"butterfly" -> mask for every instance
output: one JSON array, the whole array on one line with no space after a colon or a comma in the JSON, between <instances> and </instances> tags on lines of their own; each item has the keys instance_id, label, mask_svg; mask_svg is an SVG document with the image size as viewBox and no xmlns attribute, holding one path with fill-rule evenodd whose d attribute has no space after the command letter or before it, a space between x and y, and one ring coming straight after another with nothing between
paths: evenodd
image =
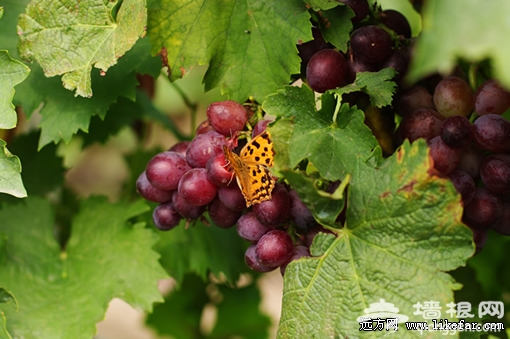
<instances>
[{"instance_id":1,"label":"butterfly","mask_svg":"<svg viewBox=\"0 0 510 339\"><path fill-rule=\"evenodd\" d=\"M271 199L271 193L275 186L275 181L267 167L273 167L274 152L272 143L269 132L265 131L249 141L242 149L239 156L231 151L227 146L223 146L224 155L228 163L235 174L238 185L245 199L247 207Z\"/></svg>"}]
</instances>

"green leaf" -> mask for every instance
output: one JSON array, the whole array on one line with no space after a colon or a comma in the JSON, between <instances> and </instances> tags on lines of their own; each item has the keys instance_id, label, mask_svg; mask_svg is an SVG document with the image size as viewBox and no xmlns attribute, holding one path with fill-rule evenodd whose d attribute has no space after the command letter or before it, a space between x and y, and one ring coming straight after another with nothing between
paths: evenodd
<instances>
[{"instance_id":1,"label":"green leaf","mask_svg":"<svg viewBox=\"0 0 510 339\"><path fill-rule=\"evenodd\" d=\"M333 0L305 0L306 3L315 11L324 10L328 10L336 7L340 4L339 1Z\"/></svg>"},{"instance_id":2,"label":"green leaf","mask_svg":"<svg viewBox=\"0 0 510 339\"><path fill-rule=\"evenodd\" d=\"M245 243L238 235L235 228L227 229L222 229L213 225L207 226L198 221L191 227L185 229L184 220L179 227L174 228L171 232L162 232L161 236L156 248L161 255L161 263L167 270L171 276L181 283L186 273L194 273L206 280L210 272L217 276L223 274L228 282L236 282L241 274L249 270L244 261Z\"/></svg>"},{"instance_id":3,"label":"green leaf","mask_svg":"<svg viewBox=\"0 0 510 339\"><path fill-rule=\"evenodd\" d=\"M153 302L162 300L157 286L158 280L168 277L158 262L158 254L151 249L156 239L152 232L139 223L132 225L128 220L146 211L148 206L141 202L130 204L125 203L111 204L100 198L93 198L83 202L79 212L73 220L71 236L64 250L60 248L53 235L55 222L49 201L40 199L28 199L22 204L5 206L0 212L0 232L6 239L4 248L0 255L3 266L0 272L0 282L17 296L19 311L4 309L8 322L7 327L14 337L35 338L91 338L95 332L95 324L104 317L109 301L116 296L136 307L150 312Z\"/></svg>"},{"instance_id":4,"label":"green leaf","mask_svg":"<svg viewBox=\"0 0 510 339\"><path fill-rule=\"evenodd\" d=\"M3 7L0 6L0 19L3 17L4 11Z\"/></svg>"},{"instance_id":5,"label":"green leaf","mask_svg":"<svg viewBox=\"0 0 510 339\"><path fill-rule=\"evenodd\" d=\"M153 53L159 53L162 48L166 49L172 80L179 78L189 71L192 66L210 64L204 79L206 91L219 86L232 99L242 103L251 95L260 102L269 94L289 83L291 75L299 73L300 59L297 54L296 44L300 41L312 40L310 18L304 2L297 0L268 2L259 0L231 1L199 1L151 0L149 4L148 33L153 44Z\"/></svg>"},{"instance_id":6,"label":"green leaf","mask_svg":"<svg viewBox=\"0 0 510 339\"><path fill-rule=\"evenodd\" d=\"M425 142L420 140L411 145L407 142L391 157L384 159L376 153L370 160L358 155L350 158L355 168L348 189L346 221L344 227L333 234L321 235L313 242L312 253L317 256L292 262L286 269L282 313L278 334L278 338L300 338L311 332L318 337L359 337L359 324L356 319L365 314L364 310L381 299L394 304L400 314L407 315L411 321L424 320L421 316L414 315L413 303L431 300L439 301L442 306L453 300L453 290L461 288L446 271L460 267L473 254L472 233L461 221L462 211L460 199L451 182L428 174L431 164ZM421 337L420 332L407 332L400 325L399 331L405 337Z\"/></svg>"},{"instance_id":7,"label":"green leaf","mask_svg":"<svg viewBox=\"0 0 510 339\"><path fill-rule=\"evenodd\" d=\"M354 172L356 166L352 159L361 156L367 158L371 156L371 150L377 147L377 142L370 130L363 122L363 112L344 104L337 113L335 121L335 107L332 94L322 94L322 110L316 110L314 94L307 86L300 87L288 87L274 95L268 97L263 104L263 108L268 114L285 118L294 119L294 129L288 145L289 167L294 168L301 160L308 159L316 167L322 178L329 180L342 180L348 174ZM273 139L277 153L280 140L276 134Z\"/></svg>"},{"instance_id":8,"label":"green leaf","mask_svg":"<svg viewBox=\"0 0 510 339\"><path fill-rule=\"evenodd\" d=\"M6 147L6 142L0 139L0 192L9 194L19 198L27 197L27 194L22 182L20 172L21 174L21 164L19 158L16 156L11 154Z\"/></svg>"},{"instance_id":9,"label":"green leaf","mask_svg":"<svg viewBox=\"0 0 510 339\"><path fill-rule=\"evenodd\" d=\"M39 143L39 149L51 142L58 143L61 139L66 143L70 141L72 136L80 130L88 132L91 116L97 116L103 119L110 105L118 100L120 96L133 100L136 98L136 87L138 83L136 76L137 72L149 74L155 76L159 73L160 65L158 58L150 57L150 44L148 39L141 39L135 45L104 77L97 69L92 72L92 87L96 94L91 98L74 97L72 93L61 86L61 81L57 78L46 78L40 67L33 65L32 73L27 80L17 87L15 103L23 106L26 114L30 116L34 111L39 110L42 116L40 126L42 131Z\"/></svg>"},{"instance_id":10,"label":"green leaf","mask_svg":"<svg viewBox=\"0 0 510 339\"><path fill-rule=\"evenodd\" d=\"M350 39L350 33L353 27L351 19L354 15L353 11L348 7L350 6L338 6L332 9L319 12L320 16L319 25L325 41L329 42L345 53L347 52L349 39ZM337 5L340 3L335 1Z\"/></svg>"},{"instance_id":11,"label":"green leaf","mask_svg":"<svg viewBox=\"0 0 510 339\"><path fill-rule=\"evenodd\" d=\"M357 73L354 83L345 86L331 91L341 96L341 95L352 92L361 91L369 95L372 105L378 107L383 107L392 103L392 97L397 87L395 82L390 80L395 76L396 72L393 68L384 68L377 72L365 72Z\"/></svg>"},{"instance_id":12,"label":"green leaf","mask_svg":"<svg viewBox=\"0 0 510 339\"><path fill-rule=\"evenodd\" d=\"M11 59L8 52L0 50L0 129L6 129L15 128L17 121L17 116L12 101L15 92L13 87L26 79L30 72L29 68L20 62L15 60Z\"/></svg>"},{"instance_id":13,"label":"green leaf","mask_svg":"<svg viewBox=\"0 0 510 339\"><path fill-rule=\"evenodd\" d=\"M204 308L210 301L209 297L206 292L207 284L199 277L193 274L188 274L183 278L181 286L173 290L165 298L165 302L154 306L154 311L146 318L146 324L154 329L161 336L166 335L181 339L191 339L200 338L202 335L200 328L200 324Z\"/></svg>"},{"instance_id":14,"label":"green leaf","mask_svg":"<svg viewBox=\"0 0 510 339\"><path fill-rule=\"evenodd\" d=\"M472 62L480 61L488 58L492 59L493 76L501 81L506 87L510 89L510 47L505 42L510 34L510 23L507 15L510 11L510 2L503 0L495 0L482 3L476 0L454 0L450 1L432 0L426 3L423 10L423 27L420 38L417 42L415 52L408 75L409 80L413 82L429 74L438 72L448 74L452 72L459 58Z\"/></svg>"},{"instance_id":15,"label":"green leaf","mask_svg":"<svg viewBox=\"0 0 510 339\"><path fill-rule=\"evenodd\" d=\"M126 53L144 33L144 28L146 24L146 2L142 0L123 0L117 13L113 12L118 1L108 2L101 0L84 0L77 3L73 1L32 0L26 9L26 14L22 14L19 19L20 53L24 58L37 61L42 67L46 76L51 77L58 75L63 75L62 80L64 87L70 90L76 90L76 94L85 97L92 97L91 78L90 74L93 66L100 69L104 72L117 63L117 59Z\"/></svg>"}]
</instances>

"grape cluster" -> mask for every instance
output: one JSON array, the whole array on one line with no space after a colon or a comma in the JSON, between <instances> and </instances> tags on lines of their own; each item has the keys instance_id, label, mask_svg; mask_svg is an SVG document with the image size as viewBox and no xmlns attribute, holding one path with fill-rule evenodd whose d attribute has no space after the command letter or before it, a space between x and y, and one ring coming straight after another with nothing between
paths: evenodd
<instances>
[{"instance_id":1,"label":"grape cluster","mask_svg":"<svg viewBox=\"0 0 510 339\"><path fill-rule=\"evenodd\" d=\"M189 142L185 141L177 143L168 150L155 155L147 164L145 171L140 174L136 184L137 190L141 196L147 200L159 203L153 212L153 222L159 230L167 231L177 227L183 218L189 221L201 219L207 222L203 215L206 211L211 221L216 227L229 228L236 226L239 236L251 243L245 254L245 261L251 269L262 272L268 272L280 266L283 275L286 266L289 262L301 257L310 255L309 250L312 238L304 235L326 230L318 225L308 209L296 193L285 185L277 182L271 194L271 199L254 205L248 209L243 195L234 177L235 175L225 157L223 147L234 148L238 141L236 136L242 133L249 120L250 111L237 102L228 100L212 103L207 110L208 119L197 127L195 138ZM259 120L252 129L252 138L265 131L269 120Z\"/></svg>"},{"instance_id":2,"label":"grape cluster","mask_svg":"<svg viewBox=\"0 0 510 339\"><path fill-rule=\"evenodd\" d=\"M501 115L510 108L510 92L505 89L494 79L490 79L481 84L474 93L469 85L461 76L448 76L438 82L431 94L425 87L418 85L407 90L396 99L395 105L402 119L395 136L398 140L408 139L412 141L422 138L427 140L436 174L450 178L455 187L461 196L464 207L463 222L473 230L475 242L479 250L483 247L489 228L506 235L510 235L510 122Z\"/></svg>"},{"instance_id":3,"label":"grape cluster","mask_svg":"<svg viewBox=\"0 0 510 339\"><path fill-rule=\"evenodd\" d=\"M401 13L394 10L375 10L375 14L371 12L367 0L342 0L341 2L350 7L356 15L352 19L354 28L350 36L350 44L348 53L344 54L334 49L332 45L326 43L318 28L312 30L314 40L297 46L302 60L302 73L309 85L314 91L322 93L328 90L333 89L354 81L358 72L375 71L390 67L394 68L398 73L395 80L399 82L407 70L410 58L409 48L411 35L411 29L407 20ZM367 19L368 15L373 17Z\"/></svg>"}]
</instances>

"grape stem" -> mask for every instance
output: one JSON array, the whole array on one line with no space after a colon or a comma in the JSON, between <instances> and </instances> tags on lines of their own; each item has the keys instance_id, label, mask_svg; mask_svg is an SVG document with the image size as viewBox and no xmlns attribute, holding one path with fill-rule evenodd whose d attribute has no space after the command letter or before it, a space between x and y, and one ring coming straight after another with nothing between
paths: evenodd
<instances>
[{"instance_id":1,"label":"grape stem","mask_svg":"<svg viewBox=\"0 0 510 339\"><path fill-rule=\"evenodd\" d=\"M182 89L182 88L175 83L175 81L170 81L171 86L173 87L180 96L184 102L186 106L190 109L191 113L191 130L194 132L197 126L196 123L197 107L198 107L197 103L193 103L188 96Z\"/></svg>"}]
</instances>

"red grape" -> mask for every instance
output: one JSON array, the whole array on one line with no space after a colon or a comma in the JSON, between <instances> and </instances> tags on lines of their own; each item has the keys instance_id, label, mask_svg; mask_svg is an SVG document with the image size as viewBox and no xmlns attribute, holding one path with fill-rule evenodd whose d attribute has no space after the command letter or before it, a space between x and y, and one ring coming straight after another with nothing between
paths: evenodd
<instances>
[{"instance_id":1,"label":"red grape","mask_svg":"<svg viewBox=\"0 0 510 339\"><path fill-rule=\"evenodd\" d=\"M436 109L444 116L447 117L454 115L468 116L473 109L473 93L468 83L460 77L450 76L440 81L437 85L434 92L433 98Z\"/></svg>"},{"instance_id":2,"label":"red grape","mask_svg":"<svg viewBox=\"0 0 510 339\"><path fill-rule=\"evenodd\" d=\"M255 251L256 249L256 244L252 244L252 245L248 247L245 253L245 262L249 268L255 271L260 272L267 272L271 271L275 269L275 267L269 267L261 264L257 259Z\"/></svg>"},{"instance_id":3,"label":"red grape","mask_svg":"<svg viewBox=\"0 0 510 339\"><path fill-rule=\"evenodd\" d=\"M467 147L463 149L463 153L462 154L461 159L458 165L458 169L465 171L467 173L474 179L478 178L480 165L485 157L484 152L473 143L469 143Z\"/></svg>"},{"instance_id":4,"label":"red grape","mask_svg":"<svg viewBox=\"0 0 510 339\"><path fill-rule=\"evenodd\" d=\"M490 190L495 193L502 194L510 194L510 155L504 154L492 154L485 159L482 163L480 167L480 175L483 182L486 187Z\"/></svg>"},{"instance_id":5,"label":"red grape","mask_svg":"<svg viewBox=\"0 0 510 339\"><path fill-rule=\"evenodd\" d=\"M375 25L367 25L359 28L352 32L350 39L350 47L354 56L359 59L371 63L376 63L384 61L390 54L392 50L392 43L391 36L383 29Z\"/></svg>"},{"instance_id":6,"label":"red grape","mask_svg":"<svg viewBox=\"0 0 510 339\"><path fill-rule=\"evenodd\" d=\"M431 109L418 109L407 115L402 120L397 131L397 132L403 139L407 139L411 142L419 138L424 138L425 140L429 140L439 135L441 130L442 122L439 118L439 114L435 111Z\"/></svg>"},{"instance_id":7,"label":"red grape","mask_svg":"<svg viewBox=\"0 0 510 339\"><path fill-rule=\"evenodd\" d=\"M314 54L307 65L306 74L307 80L309 85L314 91L322 93L330 89L333 89L345 85L348 74L347 63L342 54L335 50L331 49L325 49Z\"/></svg>"},{"instance_id":8,"label":"red grape","mask_svg":"<svg viewBox=\"0 0 510 339\"><path fill-rule=\"evenodd\" d=\"M151 184L148 180L146 176L146 172L144 170L139 176L136 182L136 187L137 191L144 199L155 202L161 203L169 201L172 199L172 191L163 190L156 187Z\"/></svg>"},{"instance_id":9,"label":"red grape","mask_svg":"<svg viewBox=\"0 0 510 339\"><path fill-rule=\"evenodd\" d=\"M153 220L156 227L160 230L166 231L175 228L180 222L182 218L179 214L174 208L172 202L168 202L159 205L154 209L153 214Z\"/></svg>"},{"instance_id":10,"label":"red grape","mask_svg":"<svg viewBox=\"0 0 510 339\"><path fill-rule=\"evenodd\" d=\"M304 204L295 190L290 190L289 194L291 199L290 212L290 216L291 220L295 223L296 227L296 231L301 234L306 234L309 230L318 225L312 214L306 205Z\"/></svg>"},{"instance_id":11,"label":"red grape","mask_svg":"<svg viewBox=\"0 0 510 339\"><path fill-rule=\"evenodd\" d=\"M403 117L408 115L418 109L435 109L432 96L425 87L416 85L407 90L397 94L394 101L394 105L398 113ZM436 114L440 114L436 112Z\"/></svg>"},{"instance_id":12,"label":"red grape","mask_svg":"<svg viewBox=\"0 0 510 339\"><path fill-rule=\"evenodd\" d=\"M433 167L439 172L446 175L454 171L460 161L462 154L461 150L452 148L447 145L443 142L439 136L437 136L430 140L429 140L428 144L430 149L430 155L433 160Z\"/></svg>"},{"instance_id":13,"label":"red grape","mask_svg":"<svg viewBox=\"0 0 510 339\"><path fill-rule=\"evenodd\" d=\"M195 206L202 206L211 202L217 194L217 187L208 179L205 168L193 168L184 174L181 179L178 186L178 191L182 198L189 204Z\"/></svg>"},{"instance_id":14,"label":"red grape","mask_svg":"<svg viewBox=\"0 0 510 339\"><path fill-rule=\"evenodd\" d=\"M192 140L187 149L186 158L189 164L193 167L198 167L205 168L208 160L212 157L219 154L223 154L223 145L226 145L226 140L225 136L215 131L210 131L203 134L198 135Z\"/></svg>"},{"instance_id":15,"label":"red grape","mask_svg":"<svg viewBox=\"0 0 510 339\"><path fill-rule=\"evenodd\" d=\"M183 156L175 152L166 151L156 155L147 163L146 172L147 178L151 183L153 185L164 190L172 190L176 189L183 174L192 168L188 164Z\"/></svg>"},{"instance_id":16,"label":"red grape","mask_svg":"<svg viewBox=\"0 0 510 339\"><path fill-rule=\"evenodd\" d=\"M510 92L505 89L494 79L488 80L478 87L474 97L474 105L475 112L479 115L492 114L496 114L500 115L510 108Z\"/></svg>"},{"instance_id":17,"label":"red grape","mask_svg":"<svg viewBox=\"0 0 510 339\"><path fill-rule=\"evenodd\" d=\"M462 148L468 145L473 135L473 126L466 117L462 116L450 116L444 120L441 129L441 138L444 143L449 146L453 148Z\"/></svg>"},{"instance_id":18,"label":"red grape","mask_svg":"<svg viewBox=\"0 0 510 339\"><path fill-rule=\"evenodd\" d=\"M395 32L396 34L401 35L408 39L411 38L411 28L408 21L404 15L397 11L389 9L391 10L385 10L380 13L380 21L386 26Z\"/></svg>"},{"instance_id":19,"label":"red grape","mask_svg":"<svg viewBox=\"0 0 510 339\"><path fill-rule=\"evenodd\" d=\"M255 253L258 260L262 265L270 267L276 267L281 265L288 261L292 255L293 247L293 242L290 236L284 230L271 230L262 236L256 245Z\"/></svg>"},{"instance_id":20,"label":"red grape","mask_svg":"<svg viewBox=\"0 0 510 339\"><path fill-rule=\"evenodd\" d=\"M488 229L494 226L498 221L502 213L503 205L499 198L494 194L484 187L477 187L473 198L469 204L464 208L463 221L469 226L474 229Z\"/></svg>"},{"instance_id":21,"label":"red grape","mask_svg":"<svg viewBox=\"0 0 510 339\"><path fill-rule=\"evenodd\" d=\"M262 224L269 225L275 225L279 224L283 221L289 216L290 202L290 197L288 192L284 186L278 183L277 183L274 188L272 192L272 200L267 200L253 206L253 210L256 214L257 218Z\"/></svg>"},{"instance_id":22,"label":"red grape","mask_svg":"<svg viewBox=\"0 0 510 339\"><path fill-rule=\"evenodd\" d=\"M231 182L236 180L233 180L233 173L228 169L227 162L223 153L221 153L209 159L206 165L207 174L209 179L216 185L219 187L226 186Z\"/></svg>"},{"instance_id":23,"label":"red grape","mask_svg":"<svg viewBox=\"0 0 510 339\"><path fill-rule=\"evenodd\" d=\"M242 211L246 209L246 201L239 187L236 182L232 182L230 185L223 187L218 188L218 197L226 207L235 211Z\"/></svg>"},{"instance_id":24,"label":"red grape","mask_svg":"<svg viewBox=\"0 0 510 339\"><path fill-rule=\"evenodd\" d=\"M235 225L243 213L239 211L234 211L225 206L219 199L220 198L216 197L209 206L209 215L211 219L215 225L221 228L229 228Z\"/></svg>"},{"instance_id":25,"label":"red grape","mask_svg":"<svg viewBox=\"0 0 510 339\"><path fill-rule=\"evenodd\" d=\"M212 125L210 124L209 120L204 120L198 125L195 131L195 135L205 134L206 133L212 131L216 131Z\"/></svg>"},{"instance_id":26,"label":"red grape","mask_svg":"<svg viewBox=\"0 0 510 339\"><path fill-rule=\"evenodd\" d=\"M285 263L280 266L280 271L283 276L285 273L286 268L290 262L297 260L303 257L309 257L310 253L308 247L307 247L303 245L298 245L294 247L292 254L288 262Z\"/></svg>"},{"instance_id":27,"label":"red grape","mask_svg":"<svg viewBox=\"0 0 510 339\"><path fill-rule=\"evenodd\" d=\"M227 101L215 102L209 105L207 109L207 116L209 121L215 130L227 137L231 136L235 132L242 131L248 119L248 113L244 106L232 100L225 100Z\"/></svg>"},{"instance_id":28,"label":"red grape","mask_svg":"<svg viewBox=\"0 0 510 339\"><path fill-rule=\"evenodd\" d=\"M464 206L466 206L472 199L475 193L475 183L472 177L467 173L458 169L449 174L449 177L456 189L461 195Z\"/></svg>"},{"instance_id":29,"label":"red grape","mask_svg":"<svg viewBox=\"0 0 510 339\"><path fill-rule=\"evenodd\" d=\"M271 121L269 120L261 120L257 122L252 131L252 138L260 134L266 130L267 126Z\"/></svg>"},{"instance_id":30,"label":"red grape","mask_svg":"<svg viewBox=\"0 0 510 339\"><path fill-rule=\"evenodd\" d=\"M186 151L190 141L182 141L173 145L168 151L175 152L183 156L184 157L186 157Z\"/></svg>"},{"instance_id":31,"label":"red grape","mask_svg":"<svg viewBox=\"0 0 510 339\"><path fill-rule=\"evenodd\" d=\"M187 219L198 219L202 215L206 208L205 206L193 206L186 202L178 192L179 191L174 191L172 199L172 203L175 210L183 217Z\"/></svg>"},{"instance_id":32,"label":"red grape","mask_svg":"<svg viewBox=\"0 0 510 339\"><path fill-rule=\"evenodd\" d=\"M474 121L474 138L477 144L484 150L495 152L506 152L510 151L510 122L501 116L494 114L485 114Z\"/></svg>"},{"instance_id":33,"label":"red grape","mask_svg":"<svg viewBox=\"0 0 510 339\"><path fill-rule=\"evenodd\" d=\"M249 211L249 212L240 217L237 223L237 231L240 237L248 241L252 242L256 242L266 233L275 228L268 226L264 225L258 221L253 211Z\"/></svg>"}]
</instances>

